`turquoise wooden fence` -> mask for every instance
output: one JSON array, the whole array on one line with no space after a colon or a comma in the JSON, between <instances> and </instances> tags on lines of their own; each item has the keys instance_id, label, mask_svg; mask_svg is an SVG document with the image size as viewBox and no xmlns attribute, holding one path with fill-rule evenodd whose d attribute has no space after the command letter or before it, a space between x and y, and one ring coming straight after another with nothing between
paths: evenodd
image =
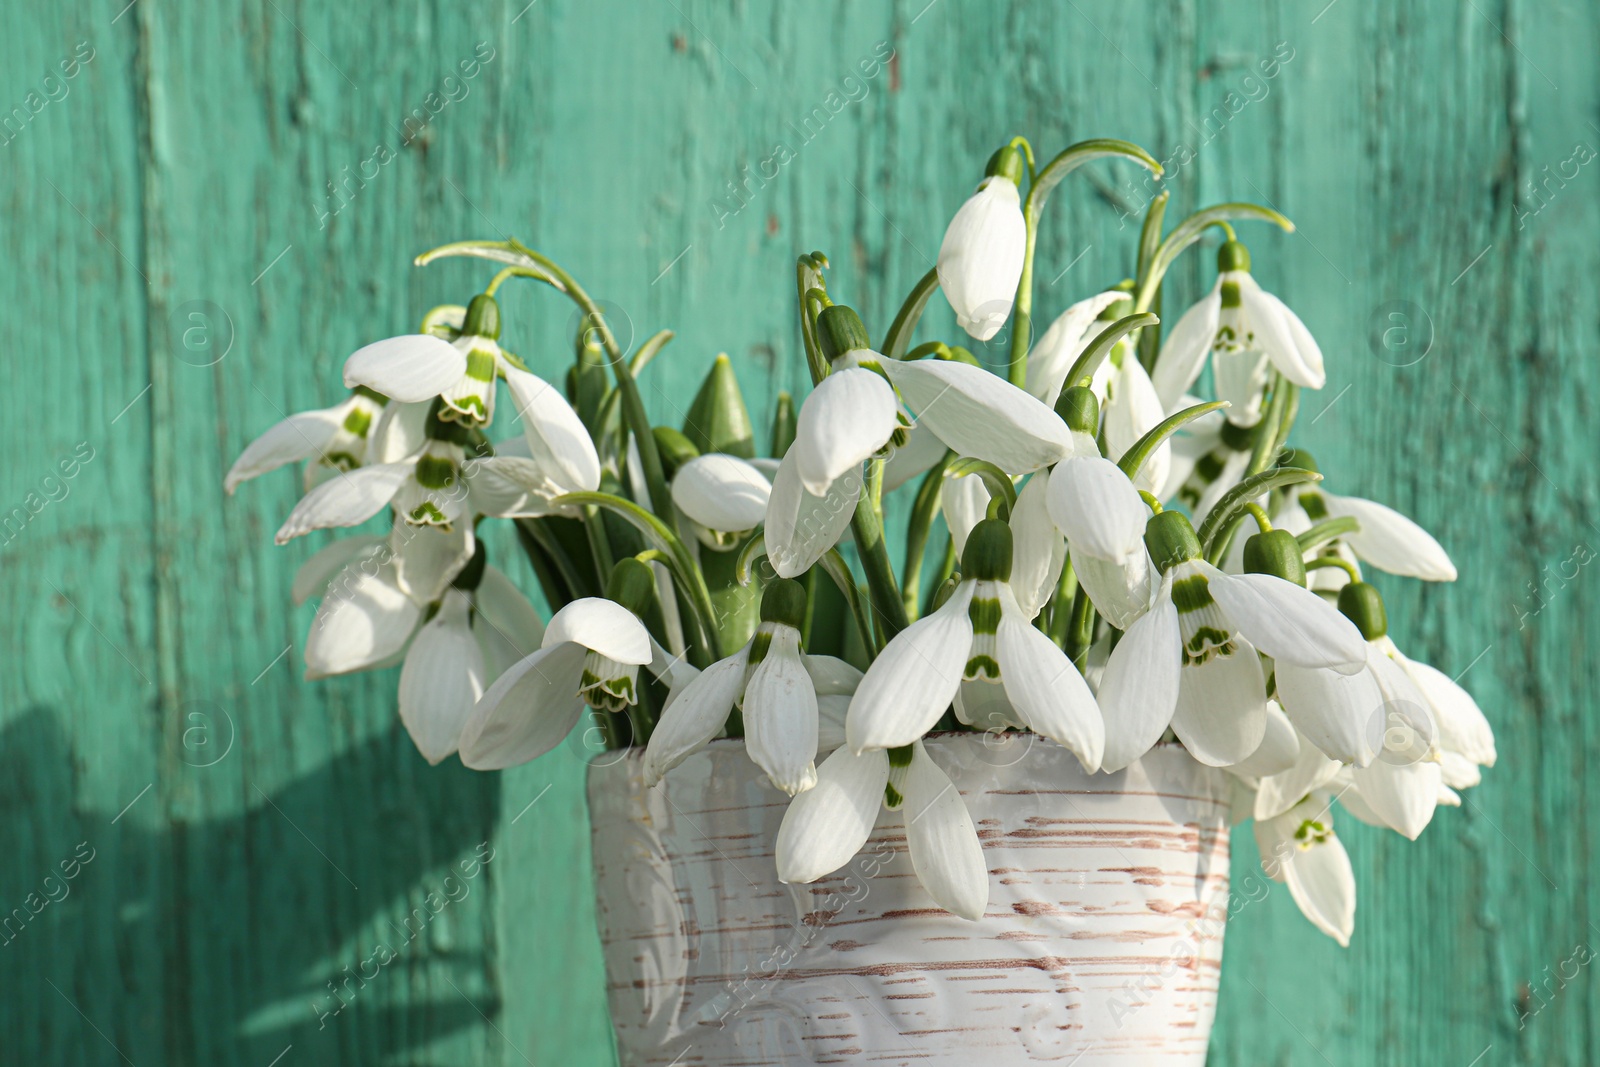
<instances>
[{"instance_id":1,"label":"turquoise wooden fence","mask_svg":"<svg viewBox=\"0 0 1600 1067\"><path fill-rule=\"evenodd\" d=\"M309 609L290 608L289 579L314 546L269 543L297 488L285 473L223 498L222 473L244 443L284 413L333 401L344 354L472 291L469 266L410 267L410 255L451 238L516 235L567 262L637 335L671 325L680 337L647 374L651 413L672 420L716 351L731 353L756 409L806 377L794 334L793 255L819 247L836 263L834 286L880 326L935 254L944 224L994 145L1020 131L1048 150L1091 135L1130 137L1168 161L1175 211L1230 198L1273 204L1300 222L1298 235L1250 232L1259 276L1300 310L1329 355L1329 387L1307 399L1300 430L1342 489L1394 503L1435 531L1461 567L1454 588L1382 580L1403 646L1470 685L1499 732L1501 765L1413 846L1345 820L1361 893L1355 942L1343 951L1304 924L1282 890L1246 907L1231 924L1213 1061L1223 1065L1591 1063L1600 992L1579 955L1600 938L1591 765L1600 754L1595 722L1596 370L1600 8L1487 0L991 4L977 0L769 6L716 0L494 3L111 0L44 5L7 0L0 49L0 160L6 263L0 313L10 388L0 432L2 650L0 732L0 1034L6 1062L240 1065L607 1063L610 1055L590 894L580 745L503 776L427 767L396 725L393 672L310 684L297 677ZM1103 164L1073 178L1049 209L1039 260L1041 314L1124 276L1148 186L1133 171ZM566 359L569 309L521 290L506 307L515 349L546 370ZM1168 301L1192 296L1207 272L1200 253L1179 264ZM1236 841L1235 877L1254 869L1249 834Z\"/></svg>"}]
</instances>

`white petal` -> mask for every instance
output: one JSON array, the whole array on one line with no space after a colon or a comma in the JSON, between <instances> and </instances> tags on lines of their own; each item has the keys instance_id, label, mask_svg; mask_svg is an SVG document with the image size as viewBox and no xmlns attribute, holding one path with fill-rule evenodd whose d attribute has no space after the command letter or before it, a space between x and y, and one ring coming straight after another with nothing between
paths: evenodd
<instances>
[{"instance_id":1,"label":"white petal","mask_svg":"<svg viewBox=\"0 0 1600 1067\"><path fill-rule=\"evenodd\" d=\"M553 749L573 730L585 706L578 694L586 648L568 641L543 648L505 671L479 700L460 737L460 757L467 767L482 770L497 770L523 764Z\"/></svg>"},{"instance_id":2,"label":"white petal","mask_svg":"<svg viewBox=\"0 0 1600 1067\"><path fill-rule=\"evenodd\" d=\"M935 902L955 915L975 921L983 917L989 898L988 870L977 832L958 788L928 754L923 744L917 743L904 783L905 802L902 809L912 865L921 883Z\"/></svg>"},{"instance_id":3,"label":"white petal","mask_svg":"<svg viewBox=\"0 0 1600 1067\"><path fill-rule=\"evenodd\" d=\"M1053 406L1065 383L1066 375L1092 339L1105 325L1096 322L1106 308L1119 301L1128 299L1128 293L1118 290L1103 292L1074 304L1054 320L1028 354L1026 386L1028 393Z\"/></svg>"},{"instance_id":4,"label":"white petal","mask_svg":"<svg viewBox=\"0 0 1600 1067\"><path fill-rule=\"evenodd\" d=\"M558 491L537 462L530 458L517 456L497 455L473 459L465 468L470 489L470 505L473 512L479 515L494 517L541 517L554 513L549 501L550 494Z\"/></svg>"},{"instance_id":5,"label":"white petal","mask_svg":"<svg viewBox=\"0 0 1600 1067\"><path fill-rule=\"evenodd\" d=\"M1235 650L1230 656L1217 654L1201 665L1182 667L1177 705L1172 718L1172 728L1196 761L1215 766L1229 766L1246 759L1261 745L1266 729L1266 699L1261 664L1256 652L1244 638L1235 635L1232 642Z\"/></svg>"},{"instance_id":6,"label":"white petal","mask_svg":"<svg viewBox=\"0 0 1600 1067\"><path fill-rule=\"evenodd\" d=\"M371 518L386 506L413 471L413 464L395 463L363 467L337 474L314 489L300 500L276 535L276 543L281 544L316 529L355 526Z\"/></svg>"},{"instance_id":7,"label":"white petal","mask_svg":"<svg viewBox=\"0 0 1600 1067\"><path fill-rule=\"evenodd\" d=\"M427 443L426 431L431 403L402 403L395 401L385 406L370 434L366 462L373 465L400 462L419 452Z\"/></svg>"},{"instance_id":8,"label":"white petal","mask_svg":"<svg viewBox=\"0 0 1600 1067\"><path fill-rule=\"evenodd\" d=\"M818 694L819 727L818 732L818 753L825 756L846 744L845 724L849 705L849 695L835 695L827 696Z\"/></svg>"},{"instance_id":9,"label":"white petal","mask_svg":"<svg viewBox=\"0 0 1600 1067\"><path fill-rule=\"evenodd\" d=\"M225 478L224 489L231 495L239 484L292 462L320 457L342 424L347 414L347 404L342 404L331 408L297 413L274 425L247 446L234 463Z\"/></svg>"},{"instance_id":10,"label":"white petal","mask_svg":"<svg viewBox=\"0 0 1600 1067\"><path fill-rule=\"evenodd\" d=\"M1042 632L1029 623L1003 586L1001 598L1002 613L997 632L997 652L1006 695L1030 728L1072 750L1088 773L1099 769L1105 748L1105 727L1101 712L1088 686L1070 659Z\"/></svg>"},{"instance_id":11,"label":"white petal","mask_svg":"<svg viewBox=\"0 0 1600 1067\"><path fill-rule=\"evenodd\" d=\"M1299 741L1294 728L1276 701L1267 700L1266 709L1266 729L1261 743L1249 757L1227 769L1235 775L1253 780L1258 780L1288 771L1294 767L1299 755Z\"/></svg>"},{"instance_id":12,"label":"white petal","mask_svg":"<svg viewBox=\"0 0 1600 1067\"><path fill-rule=\"evenodd\" d=\"M1135 354L1129 352L1114 383L1113 396L1105 411L1104 426L1109 460L1118 461L1147 433L1161 423L1167 416L1151 381ZM1171 438L1156 447L1145 459L1134 481L1135 488L1155 494L1166 484L1171 464Z\"/></svg>"},{"instance_id":13,"label":"white petal","mask_svg":"<svg viewBox=\"0 0 1600 1067\"><path fill-rule=\"evenodd\" d=\"M531 456L554 482L565 492L594 490L599 487L601 470L598 455L586 428L559 390L532 374L502 363L502 369L523 425Z\"/></svg>"},{"instance_id":14,"label":"white petal","mask_svg":"<svg viewBox=\"0 0 1600 1067\"><path fill-rule=\"evenodd\" d=\"M1385 505L1355 497L1340 497L1324 493L1323 497L1330 517L1350 517L1358 522L1360 529L1343 538L1363 561L1387 573L1429 581L1455 581L1457 572L1447 553L1430 534L1412 520Z\"/></svg>"},{"instance_id":15,"label":"white petal","mask_svg":"<svg viewBox=\"0 0 1600 1067\"><path fill-rule=\"evenodd\" d=\"M806 654L803 659L804 665L812 681L813 687L819 697L827 696L852 695L859 685L864 673L847 662L834 656Z\"/></svg>"},{"instance_id":16,"label":"white petal","mask_svg":"<svg viewBox=\"0 0 1600 1067\"><path fill-rule=\"evenodd\" d=\"M1440 765L1435 762L1395 763L1381 755L1365 768L1357 768L1351 773L1356 789L1372 811L1388 826L1409 839L1415 840L1431 819L1435 811L1442 783Z\"/></svg>"},{"instance_id":17,"label":"white petal","mask_svg":"<svg viewBox=\"0 0 1600 1067\"><path fill-rule=\"evenodd\" d=\"M1265 348L1274 365L1287 380L1306 388L1321 389L1326 381L1322 353L1303 322L1276 296L1259 288L1253 281L1250 285L1241 285L1241 300L1259 343Z\"/></svg>"},{"instance_id":18,"label":"white petal","mask_svg":"<svg viewBox=\"0 0 1600 1067\"><path fill-rule=\"evenodd\" d=\"M959 559L964 550L966 539L977 523L985 518L991 498L983 478L976 474L944 478L940 489L941 507Z\"/></svg>"},{"instance_id":19,"label":"white petal","mask_svg":"<svg viewBox=\"0 0 1600 1067\"><path fill-rule=\"evenodd\" d=\"M802 486L792 448L781 462L774 478L765 521L765 546L769 560L779 576L792 578L802 574L840 541L852 519L861 487L860 476L852 476L836 480L825 497L811 495Z\"/></svg>"},{"instance_id":20,"label":"white petal","mask_svg":"<svg viewBox=\"0 0 1600 1067\"><path fill-rule=\"evenodd\" d=\"M1202 565L1211 593L1229 621L1245 638L1275 660L1305 667L1325 667L1350 673L1361 670L1366 662L1365 642L1354 625L1323 598L1287 580L1266 574L1228 575L1208 565Z\"/></svg>"},{"instance_id":21,"label":"white petal","mask_svg":"<svg viewBox=\"0 0 1600 1067\"><path fill-rule=\"evenodd\" d=\"M671 492L674 504L691 520L711 530L727 532L739 532L753 529L764 520L771 491L770 481L751 464L735 456L716 453L693 458L678 469L672 481Z\"/></svg>"},{"instance_id":22,"label":"white petal","mask_svg":"<svg viewBox=\"0 0 1600 1067\"><path fill-rule=\"evenodd\" d=\"M796 796L787 809L779 830L775 847L778 878L785 883L810 883L844 866L856 855L871 833L884 799L889 767L887 754L879 749L858 755L845 746L834 751L817 769L817 785Z\"/></svg>"},{"instance_id":23,"label":"white petal","mask_svg":"<svg viewBox=\"0 0 1600 1067\"><path fill-rule=\"evenodd\" d=\"M1329 757L1342 762L1366 766L1375 755L1372 725L1384 702L1376 681L1369 670L1347 675L1325 668L1303 668L1284 661L1274 665L1278 698L1290 720L1309 741Z\"/></svg>"},{"instance_id":24,"label":"white petal","mask_svg":"<svg viewBox=\"0 0 1600 1067\"><path fill-rule=\"evenodd\" d=\"M539 649L544 635L544 623L531 603L504 573L492 566L486 566L479 585L472 595L477 616L473 629L487 649L486 654L487 678L491 681L516 662Z\"/></svg>"},{"instance_id":25,"label":"white petal","mask_svg":"<svg viewBox=\"0 0 1600 1067\"><path fill-rule=\"evenodd\" d=\"M420 630L406 655L400 678L398 699L400 718L423 756L435 765L456 750L460 735L484 689L485 665L468 621L468 602L466 594L454 589L445 598L438 614Z\"/></svg>"},{"instance_id":26,"label":"white petal","mask_svg":"<svg viewBox=\"0 0 1600 1067\"><path fill-rule=\"evenodd\" d=\"M799 653L799 632L790 626L777 626L768 653L750 674L743 704L747 751L752 759L765 770L774 785L792 795L812 787L816 781L815 759L818 748L818 700Z\"/></svg>"},{"instance_id":27,"label":"white petal","mask_svg":"<svg viewBox=\"0 0 1600 1067\"><path fill-rule=\"evenodd\" d=\"M1216 335L1220 308L1220 289L1222 280L1220 276L1211 291L1183 314L1167 336L1161 348L1152 378L1158 396L1165 410L1174 410L1178 401L1199 376Z\"/></svg>"},{"instance_id":28,"label":"white petal","mask_svg":"<svg viewBox=\"0 0 1600 1067\"><path fill-rule=\"evenodd\" d=\"M430 400L458 381L466 371L466 357L448 342L428 334L408 334L365 345L347 358L344 368L344 384L348 387L365 386L396 401L414 403Z\"/></svg>"},{"instance_id":29,"label":"white petal","mask_svg":"<svg viewBox=\"0 0 1600 1067\"><path fill-rule=\"evenodd\" d=\"M989 371L960 362L925 359L907 362L886 360L881 364L921 423L958 454L993 463L1014 477L1055 463L1071 452L1072 440L1065 424L1051 408Z\"/></svg>"},{"instance_id":30,"label":"white petal","mask_svg":"<svg viewBox=\"0 0 1600 1067\"><path fill-rule=\"evenodd\" d=\"M1253 815L1258 822L1269 820L1288 811L1314 791L1329 783L1343 766L1338 761L1330 759L1307 738L1302 735L1294 765L1283 772L1265 777L1259 782Z\"/></svg>"},{"instance_id":31,"label":"white petal","mask_svg":"<svg viewBox=\"0 0 1600 1067\"><path fill-rule=\"evenodd\" d=\"M1255 337L1255 345L1266 354L1276 369L1289 381L1305 388L1320 389L1325 383L1321 354L1314 344L1309 352L1302 352L1285 315L1286 307L1275 297L1262 290L1251 275L1242 272L1234 276L1238 283L1242 310ZM1310 335L1301 323L1300 330L1307 339Z\"/></svg>"},{"instance_id":32,"label":"white petal","mask_svg":"<svg viewBox=\"0 0 1600 1067\"><path fill-rule=\"evenodd\" d=\"M831 372L803 402L797 421L795 439L788 454L795 456L803 486L813 495L824 496L834 480L852 471L887 444L898 423L898 409L893 389L883 376L858 366Z\"/></svg>"},{"instance_id":33,"label":"white petal","mask_svg":"<svg viewBox=\"0 0 1600 1067\"><path fill-rule=\"evenodd\" d=\"M1475 700L1458 684L1430 665L1399 656L1396 661L1423 694L1434 712L1439 730L1439 748L1459 754L1477 765L1493 766L1496 760L1495 740L1489 723Z\"/></svg>"},{"instance_id":34,"label":"white petal","mask_svg":"<svg viewBox=\"0 0 1600 1067\"><path fill-rule=\"evenodd\" d=\"M1034 473L1018 495L1017 504L1009 522L1014 538L1013 564L1010 585L1027 619L1035 618L1056 591L1066 558L1066 544L1050 517L1047 503L1051 474L1048 469Z\"/></svg>"},{"instance_id":35,"label":"white petal","mask_svg":"<svg viewBox=\"0 0 1600 1067\"><path fill-rule=\"evenodd\" d=\"M640 665L650 663L652 656L649 633L637 616L615 602L602 598L580 598L563 607L550 619L541 647L548 648L560 643L572 642L599 653L619 663Z\"/></svg>"},{"instance_id":36,"label":"white petal","mask_svg":"<svg viewBox=\"0 0 1600 1067\"><path fill-rule=\"evenodd\" d=\"M388 542L383 536L372 535L343 538L333 541L317 552L300 567L293 580L291 595L293 603L298 606L314 596L322 596L328 584L350 564L361 559ZM374 563L370 568L375 572L379 564Z\"/></svg>"},{"instance_id":37,"label":"white petal","mask_svg":"<svg viewBox=\"0 0 1600 1067\"><path fill-rule=\"evenodd\" d=\"M401 650L421 620L422 609L395 586L388 567L372 575L360 567L345 571L329 585L307 637L304 656L309 677L322 677L365 669L388 659Z\"/></svg>"},{"instance_id":38,"label":"white petal","mask_svg":"<svg viewBox=\"0 0 1600 1067\"><path fill-rule=\"evenodd\" d=\"M867 670L852 700L847 727L850 747L857 750L903 746L921 738L934 724L952 701L965 669L972 643L972 625L967 612L976 586L972 581L962 582L944 605L894 637Z\"/></svg>"},{"instance_id":39,"label":"white petal","mask_svg":"<svg viewBox=\"0 0 1600 1067\"><path fill-rule=\"evenodd\" d=\"M992 176L985 179L976 193L962 205L947 228L938 256L937 271L940 284L962 328L978 341L987 341L997 333L1010 314L1023 267L1026 233L1017 185L1006 177Z\"/></svg>"},{"instance_id":40,"label":"white petal","mask_svg":"<svg viewBox=\"0 0 1600 1067\"><path fill-rule=\"evenodd\" d=\"M1285 878L1292 896L1303 915L1320 930L1346 948L1353 930L1355 907L1355 883L1347 853L1337 836L1330 834L1327 839L1295 854L1285 865Z\"/></svg>"},{"instance_id":41,"label":"white petal","mask_svg":"<svg viewBox=\"0 0 1600 1067\"><path fill-rule=\"evenodd\" d=\"M449 584L471 560L475 549L475 536L471 523L460 522L447 532L436 528L397 524L391 535L396 581L401 590L420 602L426 603L439 599Z\"/></svg>"},{"instance_id":42,"label":"white petal","mask_svg":"<svg viewBox=\"0 0 1600 1067\"><path fill-rule=\"evenodd\" d=\"M1171 723L1179 696L1182 661L1182 641L1177 611L1165 591L1148 613L1134 621L1109 656L1097 698L1104 719L1106 740L1101 767L1107 771L1119 771L1144 755L1158 740Z\"/></svg>"},{"instance_id":43,"label":"white petal","mask_svg":"<svg viewBox=\"0 0 1600 1067\"><path fill-rule=\"evenodd\" d=\"M1079 556L1074 562L1075 576L1097 610L1116 628L1125 630L1148 609L1152 594L1152 580L1155 572L1147 551L1140 549L1120 565L1100 560L1087 554Z\"/></svg>"},{"instance_id":44,"label":"white petal","mask_svg":"<svg viewBox=\"0 0 1600 1067\"><path fill-rule=\"evenodd\" d=\"M1075 457L1062 461L1052 472L1049 488L1049 509L1051 517L1066 536L1075 556L1081 553L1119 564L1144 548L1143 537L1150 512L1130 481L1117 465L1103 458Z\"/></svg>"},{"instance_id":45,"label":"white petal","mask_svg":"<svg viewBox=\"0 0 1600 1067\"><path fill-rule=\"evenodd\" d=\"M717 662L700 672L680 690L676 691L666 706L648 744L643 771L645 784L654 785L668 771L707 743L722 731L744 684L749 645L733 655Z\"/></svg>"}]
</instances>

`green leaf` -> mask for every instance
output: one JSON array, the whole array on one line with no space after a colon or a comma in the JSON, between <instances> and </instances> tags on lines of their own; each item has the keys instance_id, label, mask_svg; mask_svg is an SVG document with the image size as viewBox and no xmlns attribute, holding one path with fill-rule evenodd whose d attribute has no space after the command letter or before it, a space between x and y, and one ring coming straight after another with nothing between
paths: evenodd
<instances>
[{"instance_id":1,"label":"green leaf","mask_svg":"<svg viewBox=\"0 0 1600 1067\"><path fill-rule=\"evenodd\" d=\"M1081 384L1086 386L1117 342L1130 333L1141 328L1158 324L1160 320L1156 315L1148 313L1137 313L1119 319L1112 323L1097 336L1076 360L1064 381L1064 387Z\"/></svg>"},{"instance_id":2,"label":"green leaf","mask_svg":"<svg viewBox=\"0 0 1600 1067\"><path fill-rule=\"evenodd\" d=\"M938 288L937 267L930 269L916 284L906 298L884 339L881 354L892 359L904 359L909 341L932 295Z\"/></svg>"},{"instance_id":3,"label":"green leaf","mask_svg":"<svg viewBox=\"0 0 1600 1067\"><path fill-rule=\"evenodd\" d=\"M1212 401L1187 408L1173 414L1144 435L1122 456L1118 465L1131 481L1135 478L1150 454L1157 448L1162 441L1169 437L1185 424L1213 411L1231 406L1225 401Z\"/></svg>"},{"instance_id":4,"label":"green leaf","mask_svg":"<svg viewBox=\"0 0 1600 1067\"><path fill-rule=\"evenodd\" d=\"M683 432L702 454L725 453L749 460L755 456L754 430L734 371L727 354L718 354L684 418Z\"/></svg>"}]
</instances>

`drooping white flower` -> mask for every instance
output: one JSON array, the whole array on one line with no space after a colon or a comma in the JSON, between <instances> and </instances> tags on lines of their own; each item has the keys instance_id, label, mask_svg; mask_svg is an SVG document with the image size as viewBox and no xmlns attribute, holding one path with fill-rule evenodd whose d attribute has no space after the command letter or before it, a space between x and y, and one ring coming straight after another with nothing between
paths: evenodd
<instances>
[{"instance_id":1,"label":"drooping white flower","mask_svg":"<svg viewBox=\"0 0 1600 1067\"><path fill-rule=\"evenodd\" d=\"M585 706L607 711L623 711L637 702L639 666L652 662L650 634L632 611L606 598L580 598L558 610L546 628L540 649L508 668L480 697L458 740L463 764L487 771L526 763L558 745L576 724Z\"/></svg>"},{"instance_id":2,"label":"drooping white flower","mask_svg":"<svg viewBox=\"0 0 1600 1067\"><path fill-rule=\"evenodd\" d=\"M800 626L804 617L806 597L803 585L781 577L768 585L762 597L762 620L751 640L736 653L708 667L676 693L664 708L646 751L643 770L646 785L655 785L665 773L721 733L734 706L742 707L746 749L775 786L794 796L816 784L815 759L819 750L819 705L822 698L853 691L861 673L835 657L807 655L801 648Z\"/></svg>"},{"instance_id":3,"label":"drooping white flower","mask_svg":"<svg viewBox=\"0 0 1600 1067\"><path fill-rule=\"evenodd\" d=\"M439 419L472 427L486 426L493 416L496 379L505 378L524 428L532 459L556 482L575 489L593 490L599 486L600 462L589 433L560 391L525 369L498 346L499 314L493 298L480 294L468 308L462 333L453 344L426 334L408 335L377 342L360 349L346 361L344 373L347 386L364 385L397 400L410 403L441 399Z\"/></svg>"},{"instance_id":4,"label":"drooping white flower","mask_svg":"<svg viewBox=\"0 0 1600 1067\"><path fill-rule=\"evenodd\" d=\"M1299 318L1281 300L1261 289L1250 273L1249 253L1238 241L1228 241L1218 252L1218 279L1210 293L1184 313L1163 344L1153 375L1154 388L1164 408L1169 411L1200 374L1207 354L1211 353L1217 399L1229 401L1228 420L1242 427L1258 423L1270 364L1288 381L1306 388L1320 389L1325 381L1322 354L1314 339Z\"/></svg>"},{"instance_id":5,"label":"drooping white flower","mask_svg":"<svg viewBox=\"0 0 1600 1067\"><path fill-rule=\"evenodd\" d=\"M987 341L995 335L1010 316L1023 268L1027 237L1018 183L1021 173L1021 158L1013 148L1001 149L989 174L956 213L945 232L937 260L938 279L962 329L978 341Z\"/></svg>"},{"instance_id":6,"label":"drooping white flower","mask_svg":"<svg viewBox=\"0 0 1600 1067\"><path fill-rule=\"evenodd\" d=\"M1348 855L1333 830L1331 802L1312 797L1273 819L1257 819L1254 826L1264 871L1274 880L1286 883L1299 909L1316 927L1346 947L1353 932L1355 907L1355 883Z\"/></svg>"},{"instance_id":7,"label":"drooping white flower","mask_svg":"<svg viewBox=\"0 0 1600 1067\"><path fill-rule=\"evenodd\" d=\"M1458 573L1448 554L1433 536L1414 521L1389 507L1371 500L1334 494L1317 485L1297 487L1285 501L1278 524L1298 534L1322 520L1349 517L1360 527L1354 532L1341 535L1338 545L1345 546L1362 562L1387 573L1429 581L1455 581ZM1285 463L1316 470L1314 462L1306 452L1297 450L1293 458Z\"/></svg>"},{"instance_id":8,"label":"drooping white flower","mask_svg":"<svg viewBox=\"0 0 1600 1067\"><path fill-rule=\"evenodd\" d=\"M1153 588L1152 569L1143 537L1149 510L1131 482L1117 465L1102 457L1090 439L1084 453L1063 460L1050 472L1048 501L1050 517L1065 536L1075 575L1099 613L1118 629L1126 630L1149 606Z\"/></svg>"},{"instance_id":9,"label":"drooping white flower","mask_svg":"<svg viewBox=\"0 0 1600 1067\"><path fill-rule=\"evenodd\" d=\"M306 483L308 490L326 472L354 470L366 461L369 434L384 408L386 398L367 389L358 388L343 402L333 407L297 413L274 425L249 444L232 465L225 479L224 488L231 495L241 483L293 462L312 461L306 472Z\"/></svg>"},{"instance_id":10,"label":"drooping white flower","mask_svg":"<svg viewBox=\"0 0 1600 1067\"><path fill-rule=\"evenodd\" d=\"M919 741L903 748L855 753L848 746L837 749L818 767L816 786L796 796L786 812L775 843L779 879L786 883L810 883L846 865L867 841L883 808L902 811L910 857L918 879L936 903L954 914L974 921L983 917L988 901L988 870L974 825L959 791Z\"/></svg>"},{"instance_id":11,"label":"drooping white flower","mask_svg":"<svg viewBox=\"0 0 1600 1067\"><path fill-rule=\"evenodd\" d=\"M692 458L679 468L672 479L671 492L674 504L691 524L697 538L708 548L724 552L740 545L748 533L764 521L772 487L766 476L750 462L731 455L713 453Z\"/></svg>"},{"instance_id":12,"label":"drooping white flower","mask_svg":"<svg viewBox=\"0 0 1600 1067\"><path fill-rule=\"evenodd\" d=\"M944 605L895 636L870 666L852 700L846 729L853 750L903 747L923 736L953 702L963 720L990 730L1014 724L1050 738L1071 749L1088 771L1099 768L1105 731L1093 696L1071 660L1030 621L1010 587L1014 538L1008 525L997 520L984 520L970 534L963 557L962 580Z\"/></svg>"},{"instance_id":13,"label":"drooping white flower","mask_svg":"<svg viewBox=\"0 0 1600 1067\"><path fill-rule=\"evenodd\" d=\"M1109 658L1098 695L1106 724L1105 769L1119 770L1143 755L1170 725L1197 761L1224 767L1248 758L1260 745L1266 729L1266 683L1257 650L1280 663L1357 672L1365 666L1366 647L1356 627L1315 594L1279 577L1262 574L1227 575L1205 561L1187 517L1167 510L1150 519L1145 537L1163 577L1151 609L1131 625Z\"/></svg>"}]
</instances>

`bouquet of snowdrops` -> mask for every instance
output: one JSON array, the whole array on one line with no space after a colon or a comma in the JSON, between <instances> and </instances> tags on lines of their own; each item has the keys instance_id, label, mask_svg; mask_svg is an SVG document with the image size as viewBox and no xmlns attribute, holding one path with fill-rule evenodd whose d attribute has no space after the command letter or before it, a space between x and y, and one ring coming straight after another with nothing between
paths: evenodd
<instances>
[{"instance_id":1,"label":"bouquet of snowdrops","mask_svg":"<svg viewBox=\"0 0 1600 1067\"><path fill-rule=\"evenodd\" d=\"M462 241L417 258L477 257L501 268L467 304L428 311L419 332L363 346L344 363L345 401L285 419L247 447L228 475L226 488L293 461L307 461L306 490L276 541L389 516L388 533L332 541L300 569L295 598L322 597L305 649L308 678L400 665L399 715L425 758L493 770L530 761L558 745L587 714L611 747L643 746L643 773L652 783L713 738L734 737L791 802L776 845L781 878L806 883L840 868L861 848L884 809L902 811L914 868L935 901L961 916L981 917L989 895L983 851L959 793L921 741L931 731L1031 731L1069 748L1088 771L1119 772L1161 742L1232 773L1241 818L1254 817L1264 863L1318 927L1345 943L1354 923L1354 882L1330 809L1414 836L1494 759L1493 733L1473 700L1440 671L1405 657L1387 635L1383 601L1362 566L1434 582L1456 577L1446 552L1417 524L1376 502L1329 492L1309 455L1287 446L1300 391L1324 385L1322 352L1300 318L1256 282L1232 221L1291 222L1265 207L1224 203L1164 229L1165 192L1153 201L1131 258L1135 277L1068 307L1032 342L1034 235L1049 192L1077 165L1110 156L1161 170L1144 150L1114 139L1078 143L1041 167L1021 137L995 152L975 193L954 213L936 261L874 343L859 314L830 294L821 252L798 257L800 338L814 388L799 406L780 393L763 458L730 362L718 356L680 429L651 424L636 381L672 334L622 351L598 305L561 265L516 241ZM574 301L584 317L574 360L550 382L504 346L496 290L509 279L530 279ZM1162 337L1156 313L1167 269L1213 226L1222 231L1215 286ZM487 559L478 523L510 518L553 615L544 624L527 596ZM913 341L934 292L942 290L964 332L983 343L1010 322L1009 364L994 371L952 340ZM898 568L884 537L885 496L903 486L914 492ZM1191 395L1209 362L1213 400Z\"/></svg>"}]
</instances>

